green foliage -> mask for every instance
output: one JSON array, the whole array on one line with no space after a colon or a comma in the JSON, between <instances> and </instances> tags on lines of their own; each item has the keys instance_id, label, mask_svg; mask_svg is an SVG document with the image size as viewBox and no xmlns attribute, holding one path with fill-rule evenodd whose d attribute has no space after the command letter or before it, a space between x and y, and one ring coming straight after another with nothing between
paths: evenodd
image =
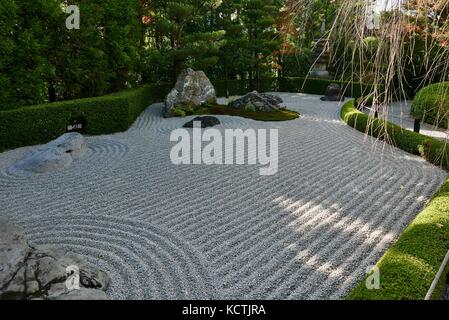
<instances>
[{"instance_id":1,"label":"green foliage","mask_svg":"<svg viewBox=\"0 0 449 320\"><path fill-rule=\"evenodd\" d=\"M444 82L430 85L420 90L415 97L412 104L411 113L415 118L420 119L427 123L436 125L448 129L449 111L449 82Z\"/></svg>"},{"instance_id":2,"label":"green foliage","mask_svg":"<svg viewBox=\"0 0 449 320\"><path fill-rule=\"evenodd\" d=\"M26 107L14 110L0 111L0 151L17 147L45 143L59 136L65 132L70 119L81 117L86 120L86 134L107 134L126 130L147 106L162 99L169 90L169 85L147 85L139 88L124 91L100 97L80 99Z\"/></svg>"},{"instance_id":3,"label":"green foliage","mask_svg":"<svg viewBox=\"0 0 449 320\"><path fill-rule=\"evenodd\" d=\"M233 81L240 80L249 82L242 85L247 91L255 89L265 91L273 87L264 80L279 75L281 69L284 76L305 73L309 65L310 48L300 47L294 35L282 28L282 0L230 0L226 1L208 0L94 0L86 1L36 0L31 3L19 0L3 0L0 7L3 18L0 25L0 111L22 106L104 95L146 83L173 81L184 66L204 70L210 78L225 79L224 96L235 90ZM72 4L79 5L81 13L81 30L69 30L65 28L66 6ZM327 12L326 6L318 2L315 12ZM315 32L320 22L313 25ZM284 50L288 47L294 51Z\"/></svg>"},{"instance_id":4,"label":"green foliage","mask_svg":"<svg viewBox=\"0 0 449 320\"><path fill-rule=\"evenodd\" d=\"M63 42L62 52L58 57L57 63L61 65L54 80L55 85L62 82L63 86L58 94L58 99L72 99L80 97L88 97L97 96L135 86L138 81L136 73L140 68L140 54L142 37L141 24L138 18L140 8L137 0L112 0L106 1L95 0L91 1L84 1L79 4L81 14L81 30L62 30L67 42ZM79 5L76 1L70 1L71 3Z\"/></svg>"},{"instance_id":5,"label":"green foliage","mask_svg":"<svg viewBox=\"0 0 449 320\"><path fill-rule=\"evenodd\" d=\"M245 106L244 111L249 112L256 112L256 107L250 102Z\"/></svg>"},{"instance_id":6,"label":"green foliage","mask_svg":"<svg viewBox=\"0 0 449 320\"><path fill-rule=\"evenodd\" d=\"M368 290L365 285L365 279L349 294L348 299L363 300L371 299L402 300L406 299L415 300L423 300L443 260L449 246L449 179L425 208L407 228L398 240L384 255L377 264L380 270L381 286L380 290ZM442 141L413 132L404 129L391 123L385 123L378 119L369 119L368 115L358 111L354 107L354 101L350 101L343 106L340 117L349 125L362 132L366 132L375 137L379 137L385 127L396 146L410 153L423 156L428 161L449 170L449 151ZM440 291L435 294L434 299L439 297ZM370 121L370 127L367 131L368 121Z\"/></svg>"},{"instance_id":7,"label":"green foliage","mask_svg":"<svg viewBox=\"0 0 449 320\"><path fill-rule=\"evenodd\" d=\"M1 26L0 45L0 82L6 86L1 88L0 100L1 110L23 105L46 102L47 96L47 79L55 74L55 68L50 62L48 58L53 50L58 49L53 47L55 34L53 29L58 22L64 25L62 11L58 0L38 0L30 2L13 0L5 0L0 6L3 26Z\"/></svg>"},{"instance_id":8,"label":"green foliage","mask_svg":"<svg viewBox=\"0 0 449 320\"><path fill-rule=\"evenodd\" d=\"M135 71L140 70L141 26L139 17L140 4L138 0L80 1L40 0L33 1L5 0L0 5L0 14L4 17L0 23L0 84L2 88L0 95L0 110L22 106L77 98L97 96L135 86L139 78ZM65 25L65 21L68 16L65 12L65 4L78 4L81 12L81 30L68 30Z\"/></svg>"},{"instance_id":9,"label":"green foliage","mask_svg":"<svg viewBox=\"0 0 449 320\"><path fill-rule=\"evenodd\" d=\"M278 78L262 77L260 83L260 92L280 91L283 92L299 92L311 94L324 95L328 86L333 83L340 84L346 91L346 96L358 98L368 94L372 92L372 85L353 82L337 81L339 80L321 79L294 77ZM251 90L246 80L228 80L228 92L235 95L242 95L247 93ZM224 80L211 80L215 88L218 96L225 96L226 92L226 84Z\"/></svg>"},{"instance_id":10,"label":"green foliage","mask_svg":"<svg viewBox=\"0 0 449 320\"><path fill-rule=\"evenodd\" d=\"M241 20L242 24L247 31L248 43L248 69L250 85L250 89L256 89L262 92L260 85L261 77L269 72L271 64L275 58L271 54L276 50L280 50L281 44L281 39L277 37L277 31L275 24L277 16L282 5L282 1L276 0L247 0L243 2L241 13Z\"/></svg>"},{"instance_id":11,"label":"green foliage","mask_svg":"<svg viewBox=\"0 0 449 320\"><path fill-rule=\"evenodd\" d=\"M171 110L173 116L178 117L185 117L187 115L186 111L180 108L176 108L176 107Z\"/></svg>"},{"instance_id":12,"label":"green foliage","mask_svg":"<svg viewBox=\"0 0 449 320\"><path fill-rule=\"evenodd\" d=\"M17 13L18 7L13 0L5 0L0 2L0 15L2 18L0 21L0 92L0 111L14 107L16 103L16 95L14 87L13 80L9 75L10 69L14 63L14 57L15 43L10 35L14 32L14 25L17 18Z\"/></svg>"},{"instance_id":13,"label":"green foliage","mask_svg":"<svg viewBox=\"0 0 449 320\"><path fill-rule=\"evenodd\" d=\"M310 70L314 61L312 58L312 50L308 48L295 48L292 54L284 55L280 57L281 61L282 68L281 72L281 77L291 77L306 76Z\"/></svg>"},{"instance_id":14,"label":"green foliage","mask_svg":"<svg viewBox=\"0 0 449 320\"><path fill-rule=\"evenodd\" d=\"M217 96L222 97L229 95L227 94L238 95L243 95L249 92L250 91L249 84L246 80L212 80L212 82L215 88Z\"/></svg>"},{"instance_id":15,"label":"green foliage","mask_svg":"<svg viewBox=\"0 0 449 320\"><path fill-rule=\"evenodd\" d=\"M146 38L145 36L146 46L144 53L145 58L148 64L159 63L168 67L164 68L156 68L151 72L146 73L145 80L149 81L158 79L160 75L158 71L168 72L168 78L174 81L181 70L186 67L191 67L195 69L205 69L217 63L219 50L223 43L224 31L210 28L209 18L216 1L210 0L203 1L197 0L178 0L166 1L156 0L154 1L142 1L144 13L151 19L151 23L145 26Z\"/></svg>"},{"instance_id":16,"label":"green foliage","mask_svg":"<svg viewBox=\"0 0 449 320\"><path fill-rule=\"evenodd\" d=\"M279 19L280 11L283 1L273 0L228 0L221 3L214 13L212 27L225 30L224 44L219 51L219 60L217 65L210 70L212 77L224 79L224 92L227 97L232 90L232 81L239 79L248 81L247 87L251 90L263 91L262 86L263 78L275 76L279 68L280 61L282 57L281 52L283 39L279 35L279 29L277 23Z\"/></svg>"}]
</instances>

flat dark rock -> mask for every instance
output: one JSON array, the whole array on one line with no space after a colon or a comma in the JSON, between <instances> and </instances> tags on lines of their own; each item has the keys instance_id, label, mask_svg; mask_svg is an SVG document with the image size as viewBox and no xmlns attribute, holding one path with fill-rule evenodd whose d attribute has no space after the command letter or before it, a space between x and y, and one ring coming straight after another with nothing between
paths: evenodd
<instances>
[{"instance_id":1,"label":"flat dark rock","mask_svg":"<svg viewBox=\"0 0 449 320\"><path fill-rule=\"evenodd\" d=\"M187 128L193 128L193 123L196 122L201 122L201 128L213 127L213 126L218 125L220 124L220 120L219 122L218 118L211 116L200 116L202 117L197 117L190 121L183 125L185 126L182 127Z\"/></svg>"},{"instance_id":2,"label":"flat dark rock","mask_svg":"<svg viewBox=\"0 0 449 320\"><path fill-rule=\"evenodd\" d=\"M323 101L343 101L345 98L341 86L337 84L332 84L328 86L326 90L325 96L320 99Z\"/></svg>"}]
</instances>

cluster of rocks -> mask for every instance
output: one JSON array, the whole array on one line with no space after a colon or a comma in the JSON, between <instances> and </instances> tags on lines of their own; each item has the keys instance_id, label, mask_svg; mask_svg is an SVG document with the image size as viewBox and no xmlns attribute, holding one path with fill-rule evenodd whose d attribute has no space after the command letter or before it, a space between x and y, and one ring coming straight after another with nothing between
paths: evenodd
<instances>
[{"instance_id":1,"label":"cluster of rocks","mask_svg":"<svg viewBox=\"0 0 449 320\"><path fill-rule=\"evenodd\" d=\"M84 154L87 148L86 142L84 138L81 134L72 131L71 133L67 133L52 141L26 154L21 160L17 161L15 165L16 169L38 173L43 173L63 169L69 167L73 162Z\"/></svg>"},{"instance_id":2,"label":"cluster of rocks","mask_svg":"<svg viewBox=\"0 0 449 320\"><path fill-rule=\"evenodd\" d=\"M171 117L176 115L175 109L193 108L194 109L206 103L216 103L217 99L215 89L213 85L203 71L195 71L189 68L182 71L177 80L175 86L167 96L165 100L164 117Z\"/></svg>"},{"instance_id":3,"label":"cluster of rocks","mask_svg":"<svg viewBox=\"0 0 449 320\"><path fill-rule=\"evenodd\" d=\"M320 99L323 101L343 101L345 98L344 93L340 85L336 84L331 84L327 87L326 91L325 96Z\"/></svg>"},{"instance_id":4,"label":"cluster of rocks","mask_svg":"<svg viewBox=\"0 0 449 320\"><path fill-rule=\"evenodd\" d=\"M0 220L0 299L5 300L23 299L66 300L103 300L107 299L105 292L109 282L109 277L102 271L96 270L86 265L81 256L75 254L43 247L34 247L30 246L22 230L18 227L6 221ZM77 284L77 289L67 285L67 283Z\"/></svg>"},{"instance_id":5,"label":"cluster of rocks","mask_svg":"<svg viewBox=\"0 0 449 320\"><path fill-rule=\"evenodd\" d=\"M265 93L258 93L256 90L247 94L242 97L231 102L228 106L231 108L249 111L257 111L264 112L268 111L268 112L277 110L282 109L282 105L283 101L280 97L273 95Z\"/></svg>"}]
</instances>

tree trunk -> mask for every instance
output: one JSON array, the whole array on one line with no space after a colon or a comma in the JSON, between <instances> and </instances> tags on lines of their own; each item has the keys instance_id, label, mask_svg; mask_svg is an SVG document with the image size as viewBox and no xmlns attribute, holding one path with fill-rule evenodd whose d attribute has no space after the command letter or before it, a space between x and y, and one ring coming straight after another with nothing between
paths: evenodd
<instances>
[{"instance_id":1,"label":"tree trunk","mask_svg":"<svg viewBox=\"0 0 449 320\"><path fill-rule=\"evenodd\" d=\"M179 70L179 62L175 56L173 60L172 80L174 83L176 82ZM176 50L177 48L176 41L173 35L172 37L171 35L170 40L171 46L173 50Z\"/></svg>"},{"instance_id":2,"label":"tree trunk","mask_svg":"<svg viewBox=\"0 0 449 320\"><path fill-rule=\"evenodd\" d=\"M257 61L256 68L256 79L257 87L257 91L261 91L260 86L260 68L259 61Z\"/></svg>"},{"instance_id":3,"label":"tree trunk","mask_svg":"<svg viewBox=\"0 0 449 320\"><path fill-rule=\"evenodd\" d=\"M230 94L229 91L229 82L228 77L229 79L228 72L227 63L224 64L225 74L225 94L226 98L228 98Z\"/></svg>"},{"instance_id":4,"label":"tree trunk","mask_svg":"<svg viewBox=\"0 0 449 320\"><path fill-rule=\"evenodd\" d=\"M252 70L250 70L249 73L249 90L252 91L254 90L254 75Z\"/></svg>"},{"instance_id":5,"label":"tree trunk","mask_svg":"<svg viewBox=\"0 0 449 320\"><path fill-rule=\"evenodd\" d=\"M56 90L52 81L49 81L48 94L49 102L55 102L57 101Z\"/></svg>"}]
</instances>

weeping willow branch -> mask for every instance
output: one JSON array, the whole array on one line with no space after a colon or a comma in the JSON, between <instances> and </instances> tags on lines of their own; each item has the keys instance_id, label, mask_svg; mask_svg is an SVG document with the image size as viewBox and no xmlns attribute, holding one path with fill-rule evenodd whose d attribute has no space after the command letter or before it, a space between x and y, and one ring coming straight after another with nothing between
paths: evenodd
<instances>
[{"instance_id":1,"label":"weeping willow branch","mask_svg":"<svg viewBox=\"0 0 449 320\"><path fill-rule=\"evenodd\" d=\"M334 77L339 80L350 80L358 82L370 82L374 84L372 92L368 93L361 103L372 102L371 112L377 115L386 122L388 115L388 107L393 101L406 100L416 92L411 92L415 88L420 88L431 83L448 80L449 72L449 0L410 0L396 1L396 5L383 12L375 10L382 0L338 0L335 18L325 36L329 39L331 55L330 64L333 69ZM308 21L315 0L290 0L287 5L288 10L294 13L295 21ZM386 125L381 139L389 140ZM306 25L299 22L297 26L300 29ZM439 117L447 116L441 109Z\"/></svg>"}]
</instances>

